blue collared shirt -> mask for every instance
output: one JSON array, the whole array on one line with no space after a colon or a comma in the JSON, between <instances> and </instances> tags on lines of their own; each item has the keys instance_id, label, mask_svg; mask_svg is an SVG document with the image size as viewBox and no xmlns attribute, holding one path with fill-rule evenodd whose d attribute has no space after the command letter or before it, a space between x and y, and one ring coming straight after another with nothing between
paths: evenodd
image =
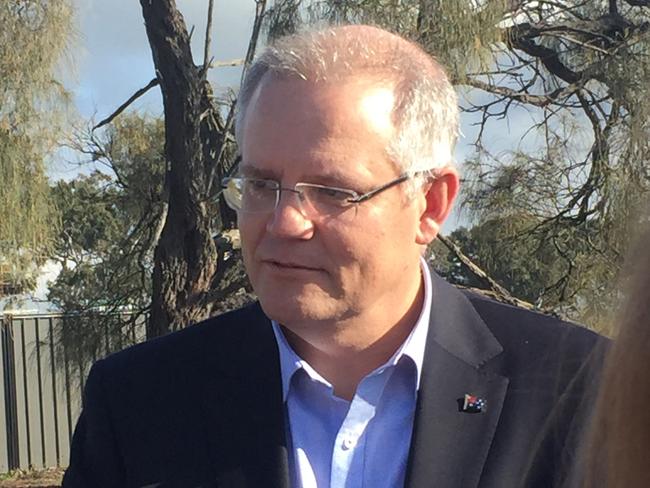
<instances>
[{"instance_id":1,"label":"blue collared shirt","mask_svg":"<svg viewBox=\"0 0 650 488\"><path fill-rule=\"evenodd\" d=\"M296 354L287 341L277 323L273 321L273 330L279 347L283 392L288 422L288 436L291 448L290 465L293 488L395 488L403 486L412 432L415 407L428 328L431 305L431 279L427 265L422 261L422 271L424 286L424 302L419 318L407 339L387 362L362 379L351 402L334 396L332 385Z\"/></svg>"}]
</instances>

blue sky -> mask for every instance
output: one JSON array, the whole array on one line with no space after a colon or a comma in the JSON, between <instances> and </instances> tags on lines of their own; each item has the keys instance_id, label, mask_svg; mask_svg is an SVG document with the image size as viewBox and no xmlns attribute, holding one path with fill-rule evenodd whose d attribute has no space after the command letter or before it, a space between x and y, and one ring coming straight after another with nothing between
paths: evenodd
<instances>
[{"instance_id":1,"label":"blue sky","mask_svg":"<svg viewBox=\"0 0 650 488\"><path fill-rule=\"evenodd\" d=\"M77 67L77 83L72 86L76 105L81 115L87 117L97 114L100 118L111 112L138 89L146 85L155 75L154 69L139 2L135 0L90 1L76 0L79 34L73 54ZM218 61L244 57L247 46L249 33L252 27L255 4L253 0L215 0L212 35L212 56ZM197 64L201 64L207 12L207 1L191 0L179 0L177 4L185 19L188 29L195 28L192 38L193 51ZM210 79L216 87L237 86L240 70L236 68L217 68L210 71ZM149 94L136 103L135 108L157 114L162 112L160 90L152 90Z\"/></svg>"}]
</instances>

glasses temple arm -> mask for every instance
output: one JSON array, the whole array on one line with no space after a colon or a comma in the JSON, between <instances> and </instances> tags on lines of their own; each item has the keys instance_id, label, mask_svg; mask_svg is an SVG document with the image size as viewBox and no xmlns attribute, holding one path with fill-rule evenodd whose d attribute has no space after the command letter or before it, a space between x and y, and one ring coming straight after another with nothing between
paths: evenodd
<instances>
[{"instance_id":1,"label":"glasses temple arm","mask_svg":"<svg viewBox=\"0 0 650 488\"><path fill-rule=\"evenodd\" d=\"M351 203L360 203L371 198L380 193L409 179L411 177L407 174L404 174L397 178L377 188L355 198L350 200Z\"/></svg>"}]
</instances>

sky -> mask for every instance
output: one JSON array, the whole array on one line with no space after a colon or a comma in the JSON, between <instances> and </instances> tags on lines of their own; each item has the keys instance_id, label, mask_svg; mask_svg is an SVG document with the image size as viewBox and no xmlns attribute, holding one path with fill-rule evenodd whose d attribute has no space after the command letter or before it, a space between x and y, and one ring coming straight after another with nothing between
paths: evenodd
<instances>
[{"instance_id":1,"label":"sky","mask_svg":"<svg viewBox=\"0 0 650 488\"><path fill-rule=\"evenodd\" d=\"M78 11L79 36L77 49L78 83L74 92L76 105L82 115L89 116L96 114L101 117L111 112L135 92L155 77L155 73L139 2L135 0L113 0L109 2L98 0L76 0ZM211 53L216 62L244 58L254 18L255 1L251 0L214 0ZM196 0L178 0L177 4L189 30L193 27L192 46L196 64L201 64L204 44L208 2ZM222 67L210 70L209 78L216 87L235 86L239 83L240 68ZM162 113L160 90L151 90L135 107L157 114Z\"/></svg>"}]
</instances>

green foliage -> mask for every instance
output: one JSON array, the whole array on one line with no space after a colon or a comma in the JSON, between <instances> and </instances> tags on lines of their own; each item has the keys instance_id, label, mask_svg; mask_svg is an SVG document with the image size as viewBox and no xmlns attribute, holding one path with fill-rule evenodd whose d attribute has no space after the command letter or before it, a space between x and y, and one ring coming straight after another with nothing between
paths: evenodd
<instances>
[{"instance_id":1,"label":"green foliage","mask_svg":"<svg viewBox=\"0 0 650 488\"><path fill-rule=\"evenodd\" d=\"M612 331L611 314L620 298L620 273L627 247L644 217L648 186L629 165L622 164L608 174L603 187L594 189L593 194L574 210L571 202L583 195L575 192L589 176L576 155L577 139L576 132L565 127L564 131L547 135L550 143L537 154L513 152L500 159L483 157L466 162L467 185L464 191L464 204L475 223L461 247L472 255L483 269L515 296L606 333Z\"/></svg>"},{"instance_id":2,"label":"green foliage","mask_svg":"<svg viewBox=\"0 0 650 488\"><path fill-rule=\"evenodd\" d=\"M8 281L26 288L33 286L36 273L50 248L57 221L56 214L51 204L45 169L45 162L61 133L61 123L67 111L67 93L55 79L55 72L63 57L72 32L72 7L68 0L7 0L0 4L0 101L0 282Z\"/></svg>"},{"instance_id":3,"label":"green foliage","mask_svg":"<svg viewBox=\"0 0 650 488\"><path fill-rule=\"evenodd\" d=\"M589 324L591 328L607 334L612 332L610 320L620 298L618 283L618 271L621 263L608 263L604 261L605 256L595 253L592 246L601 243L602 236L595 227L590 226L557 228L555 233L550 233L548 228L540 227L541 219L527 214L519 214L483 220L469 229L462 227L453 231L450 236L466 255L492 278L516 297L529 303L542 310L553 312L575 321ZM450 282L463 286L481 289L486 285L461 263L458 258L438 243L431 249L435 269Z\"/></svg>"},{"instance_id":4,"label":"green foliage","mask_svg":"<svg viewBox=\"0 0 650 488\"><path fill-rule=\"evenodd\" d=\"M23 134L17 134L0 128L0 282L8 282L18 289L29 289L34 286L39 264L43 263L51 238L51 232L57 221L57 216L49 200L49 189L42 162L43 155L38 153L31 142L31 138Z\"/></svg>"},{"instance_id":5,"label":"green foliage","mask_svg":"<svg viewBox=\"0 0 650 488\"><path fill-rule=\"evenodd\" d=\"M47 115L46 110L59 106L61 96L65 97L65 93L54 77L55 72L65 54L73 30L72 19L72 4L67 0L4 0L0 6L0 25L4 26L0 32L0 72L2 73L0 97L0 108L4 122L13 125L27 124L44 128L50 125L45 121L36 122L33 118L34 114Z\"/></svg>"},{"instance_id":6,"label":"green foliage","mask_svg":"<svg viewBox=\"0 0 650 488\"><path fill-rule=\"evenodd\" d=\"M164 128L162 121L134 115L124 115L108 128L100 139L91 133L78 142L78 149L106 168L107 172L96 171L68 182L60 181L54 186L53 193L62 215L62 228L56 243L55 258L62 266L62 271L50 288L49 299L60 307L76 323L67 329L64 340L75 348L80 356L87 359L104 354L107 341L117 348L132 341L135 328L142 324L148 310L151 296L151 273L153 266L153 250L158 238L166 207L163 203L163 181L166 164L163 154Z\"/></svg>"}]
</instances>

